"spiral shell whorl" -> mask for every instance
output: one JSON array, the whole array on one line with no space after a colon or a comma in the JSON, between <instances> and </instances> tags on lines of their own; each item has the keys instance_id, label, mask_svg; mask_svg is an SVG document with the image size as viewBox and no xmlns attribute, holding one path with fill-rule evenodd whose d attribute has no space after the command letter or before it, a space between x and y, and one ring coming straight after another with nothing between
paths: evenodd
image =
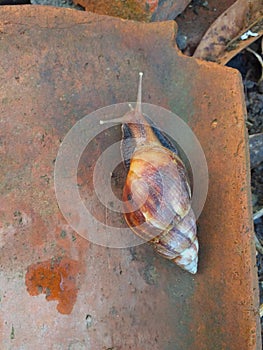
<instances>
[{"instance_id":1,"label":"spiral shell whorl","mask_svg":"<svg viewBox=\"0 0 263 350\"><path fill-rule=\"evenodd\" d=\"M198 242L196 234L196 230L195 217L191 208L186 216L179 223L175 225L168 231L163 233L159 236L152 240L151 244L152 244L155 251L167 259L171 260L184 269L194 274L197 272L198 254Z\"/></svg>"},{"instance_id":2,"label":"spiral shell whorl","mask_svg":"<svg viewBox=\"0 0 263 350\"><path fill-rule=\"evenodd\" d=\"M126 221L133 231L144 240L149 242L157 253L174 262L184 269L192 273L196 273L197 269L197 264L198 244L196 236L196 226L194 214L191 208L190 203L191 193L187 177L186 170L181 160L171 151L161 146L147 144L143 146L141 144L135 151L132 157L129 170L123 192L123 198L126 209L130 210L125 215ZM148 195L143 203L139 206L139 200L148 190ZM133 181L137 181L136 186L132 186ZM138 187L138 180L142 181Z\"/></svg>"}]
</instances>

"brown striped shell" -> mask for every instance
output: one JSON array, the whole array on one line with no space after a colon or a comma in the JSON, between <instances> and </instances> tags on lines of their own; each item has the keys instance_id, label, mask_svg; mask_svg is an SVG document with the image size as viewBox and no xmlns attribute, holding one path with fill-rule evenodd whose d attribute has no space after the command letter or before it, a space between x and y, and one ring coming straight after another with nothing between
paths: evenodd
<instances>
[{"instance_id":1,"label":"brown striped shell","mask_svg":"<svg viewBox=\"0 0 263 350\"><path fill-rule=\"evenodd\" d=\"M156 128L150 119L143 114L141 108L141 98L142 72L140 75L137 103L135 109L127 113L124 117L119 119L122 123L123 140L122 145L122 152L125 164L129 169L123 190L123 198L125 209L125 219L132 231L150 244L156 252L165 258L170 260L194 275L197 271L198 255L198 242L196 234L196 223L194 214L191 208L191 192L186 169L175 148L167 137Z\"/></svg>"},{"instance_id":2,"label":"brown striped shell","mask_svg":"<svg viewBox=\"0 0 263 350\"><path fill-rule=\"evenodd\" d=\"M156 146L146 145L136 149L131 159L130 166L123 191L123 199L125 203L125 209L129 209L129 212L125 213L125 219L132 230L139 236L150 243L156 252L168 259L173 261L186 270L192 273L196 273L197 269L198 254L198 243L196 233L196 224L194 214L190 205L190 188L188 184L184 165L180 159L172 152L161 146ZM137 204L145 194L144 191L148 194L146 199L138 209ZM134 187L132 182L136 180Z\"/></svg>"}]
</instances>

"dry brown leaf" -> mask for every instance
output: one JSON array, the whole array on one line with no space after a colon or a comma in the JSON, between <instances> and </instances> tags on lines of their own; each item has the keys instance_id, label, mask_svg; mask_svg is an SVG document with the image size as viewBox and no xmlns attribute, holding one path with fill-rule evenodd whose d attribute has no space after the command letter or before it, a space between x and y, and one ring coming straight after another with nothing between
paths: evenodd
<instances>
[{"instance_id":1,"label":"dry brown leaf","mask_svg":"<svg viewBox=\"0 0 263 350\"><path fill-rule=\"evenodd\" d=\"M263 35L263 28L259 33L258 31L259 36L258 37L251 37L246 40L247 41L242 41L239 37L230 42L226 47L224 52L217 58L216 62L222 65L225 65L234 57L240 52L244 49L245 49L249 46L255 41L262 35Z\"/></svg>"},{"instance_id":2,"label":"dry brown leaf","mask_svg":"<svg viewBox=\"0 0 263 350\"><path fill-rule=\"evenodd\" d=\"M208 30L200 42L193 56L197 58L213 61L219 60L219 58L225 51L229 44L234 38L239 37L245 32L259 22L262 17L263 9L262 0L254 0L250 1L244 0L237 0L233 5L218 17Z\"/></svg>"},{"instance_id":3,"label":"dry brown leaf","mask_svg":"<svg viewBox=\"0 0 263 350\"><path fill-rule=\"evenodd\" d=\"M262 36L263 36L263 17L262 16L256 24L255 24L250 28L249 29L253 32L258 34L258 36L253 37L249 37L245 40L242 40L240 36L237 37L230 41L225 48L224 53L223 51L221 55L219 55L216 61L218 63L222 65L224 65L228 63L231 59L244 49L250 46L253 42L257 40Z\"/></svg>"}]
</instances>

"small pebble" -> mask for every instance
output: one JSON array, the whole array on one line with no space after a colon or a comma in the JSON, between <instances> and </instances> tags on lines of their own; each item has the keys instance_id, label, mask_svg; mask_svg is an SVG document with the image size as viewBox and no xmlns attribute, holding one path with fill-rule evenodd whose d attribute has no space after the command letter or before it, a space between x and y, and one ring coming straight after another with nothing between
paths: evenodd
<instances>
[{"instance_id":1,"label":"small pebble","mask_svg":"<svg viewBox=\"0 0 263 350\"><path fill-rule=\"evenodd\" d=\"M186 50L187 44L187 36L180 33L179 32L176 38L176 42L178 47L182 52L185 48Z\"/></svg>"}]
</instances>

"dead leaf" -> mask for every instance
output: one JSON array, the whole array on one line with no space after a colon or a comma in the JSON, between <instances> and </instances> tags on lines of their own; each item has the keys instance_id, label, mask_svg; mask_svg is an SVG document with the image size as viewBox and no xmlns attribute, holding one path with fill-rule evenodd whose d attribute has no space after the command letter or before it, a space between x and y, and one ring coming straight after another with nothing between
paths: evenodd
<instances>
[{"instance_id":1,"label":"dead leaf","mask_svg":"<svg viewBox=\"0 0 263 350\"><path fill-rule=\"evenodd\" d=\"M214 21L237 0L226 0L222 1L214 0L207 1L193 1L184 11L181 16L176 17L176 23L178 24L179 32L186 36L187 38L186 48L182 51L185 55L192 56L195 50L200 42L202 38Z\"/></svg>"},{"instance_id":2,"label":"dead leaf","mask_svg":"<svg viewBox=\"0 0 263 350\"><path fill-rule=\"evenodd\" d=\"M251 45L254 41L258 40L263 34L263 18L260 18L258 22L250 28L252 32L256 32L259 36L252 37L248 37L248 39L244 40L242 40L240 36L237 37L230 41L225 48L224 52L220 55L218 57L216 61L218 63L222 65L226 64L234 57L240 52Z\"/></svg>"},{"instance_id":3,"label":"dead leaf","mask_svg":"<svg viewBox=\"0 0 263 350\"><path fill-rule=\"evenodd\" d=\"M233 5L218 17L208 30L200 42L194 53L194 57L211 61L218 61L220 56L224 53L229 44L234 38L239 37L245 32L251 28L262 19L263 10L262 5L262 0L254 0L250 1L244 0L237 0Z\"/></svg>"}]
</instances>

